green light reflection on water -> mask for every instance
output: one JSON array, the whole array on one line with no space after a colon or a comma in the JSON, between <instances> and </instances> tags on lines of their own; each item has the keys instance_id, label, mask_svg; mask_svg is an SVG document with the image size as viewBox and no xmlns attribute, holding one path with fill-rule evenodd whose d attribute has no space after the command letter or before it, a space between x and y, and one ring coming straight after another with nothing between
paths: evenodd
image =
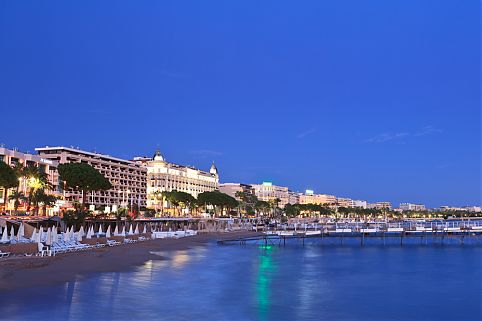
<instances>
[{"instance_id":1,"label":"green light reflection on water","mask_svg":"<svg viewBox=\"0 0 482 321\"><path fill-rule=\"evenodd\" d=\"M256 286L256 298L258 317L259 320L266 320L271 304L271 291L270 286L273 276L273 272L275 272L276 268L272 258L273 246L264 245L259 247L260 251L257 277Z\"/></svg>"}]
</instances>

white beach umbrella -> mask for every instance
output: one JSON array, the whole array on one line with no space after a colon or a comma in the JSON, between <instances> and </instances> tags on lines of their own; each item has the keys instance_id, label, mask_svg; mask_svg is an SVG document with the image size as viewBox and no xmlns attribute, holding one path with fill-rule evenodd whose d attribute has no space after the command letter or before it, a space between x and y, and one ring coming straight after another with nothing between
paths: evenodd
<instances>
[{"instance_id":1,"label":"white beach umbrella","mask_svg":"<svg viewBox=\"0 0 482 321\"><path fill-rule=\"evenodd\" d=\"M63 238L64 242L69 242L70 240L70 233L68 228L63 234Z\"/></svg>"},{"instance_id":2,"label":"white beach umbrella","mask_svg":"<svg viewBox=\"0 0 482 321\"><path fill-rule=\"evenodd\" d=\"M46 240L46 245L51 245L52 243L52 231L50 227L47 229Z\"/></svg>"},{"instance_id":3,"label":"white beach umbrella","mask_svg":"<svg viewBox=\"0 0 482 321\"><path fill-rule=\"evenodd\" d=\"M122 231L120 234L120 236L126 236L125 227L124 225Z\"/></svg>"},{"instance_id":4,"label":"white beach umbrella","mask_svg":"<svg viewBox=\"0 0 482 321\"><path fill-rule=\"evenodd\" d=\"M94 228L93 224L91 227L91 232L90 230L91 237L95 235Z\"/></svg>"},{"instance_id":5,"label":"white beach umbrella","mask_svg":"<svg viewBox=\"0 0 482 321\"><path fill-rule=\"evenodd\" d=\"M69 232L70 234L71 239L72 237L74 232L74 228L73 224L70 228Z\"/></svg>"},{"instance_id":6,"label":"white beach umbrella","mask_svg":"<svg viewBox=\"0 0 482 321\"><path fill-rule=\"evenodd\" d=\"M147 232L147 227L148 226L144 225L143 232L143 234L146 234Z\"/></svg>"},{"instance_id":7,"label":"white beach umbrella","mask_svg":"<svg viewBox=\"0 0 482 321\"><path fill-rule=\"evenodd\" d=\"M102 225L101 223L99 226L98 234L103 234Z\"/></svg>"},{"instance_id":8,"label":"white beach umbrella","mask_svg":"<svg viewBox=\"0 0 482 321\"><path fill-rule=\"evenodd\" d=\"M134 234L137 234L135 235L139 234L139 224L137 224L135 229Z\"/></svg>"},{"instance_id":9,"label":"white beach umbrella","mask_svg":"<svg viewBox=\"0 0 482 321\"><path fill-rule=\"evenodd\" d=\"M53 228L52 226L52 235L51 237L52 243L56 243L58 241L58 237L57 228L55 225Z\"/></svg>"},{"instance_id":10,"label":"white beach umbrella","mask_svg":"<svg viewBox=\"0 0 482 321\"><path fill-rule=\"evenodd\" d=\"M91 228L89 228L87 232L86 239L91 239L92 234L91 233Z\"/></svg>"},{"instance_id":11,"label":"white beach umbrella","mask_svg":"<svg viewBox=\"0 0 482 321\"><path fill-rule=\"evenodd\" d=\"M19 230L17 234L17 236L18 240L19 240L24 237L25 234L24 229L24 224L23 221L20 225Z\"/></svg>"},{"instance_id":12,"label":"white beach umbrella","mask_svg":"<svg viewBox=\"0 0 482 321\"><path fill-rule=\"evenodd\" d=\"M43 227L39 227L39 232L37 238L39 239L36 241L41 242L42 242L44 232Z\"/></svg>"},{"instance_id":13,"label":"white beach umbrella","mask_svg":"<svg viewBox=\"0 0 482 321\"><path fill-rule=\"evenodd\" d=\"M16 239L15 238L15 232L13 224L12 225L10 231L10 240Z\"/></svg>"},{"instance_id":14,"label":"white beach umbrella","mask_svg":"<svg viewBox=\"0 0 482 321\"><path fill-rule=\"evenodd\" d=\"M118 226L116 223L116 227L115 227L113 235L116 236L118 236L119 235Z\"/></svg>"},{"instance_id":15,"label":"white beach umbrella","mask_svg":"<svg viewBox=\"0 0 482 321\"><path fill-rule=\"evenodd\" d=\"M84 235L85 237L85 233L84 228L85 227L81 226L79 232L83 238Z\"/></svg>"},{"instance_id":16,"label":"white beach umbrella","mask_svg":"<svg viewBox=\"0 0 482 321\"><path fill-rule=\"evenodd\" d=\"M76 240L79 242L81 242L83 237L81 233L80 232L80 231L76 233Z\"/></svg>"},{"instance_id":17,"label":"white beach umbrella","mask_svg":"<svg viewBox=\"0 0 482 321\"><path fill-rule=\"evenodd\" d=\"M107 228L106 234L106 238L110 238L111 236L111 227L110 224Z\"/></svg>"},{"instance_id":18,"label":"white beach umbrella","mask_svg":"<svg viewBox=\"0 0 482 321\"><path fill-rule=\"evenodd\" d=\"M134 234L133 230L133 226L134 225L130 224L128 235L133 235Z\"/></svg>"},{"instance_id":19,"label":"white beach umbrella","mask_svg":"<svg viewBox=\"0 0 482 321\"><path fill-rule=\"evenodd\" d=\"M37 240L37 234L38 236L37 230L38 229L34 228L34 232L33 230L30 240L33 242L36 242Z\"/></svg>"},{"instance_id":20,"label":"white beach umbrella","mask_svg":"<svg viewBox=\"0 0 482 321\"><path fill-rule=\"evenodd\" d=\"M3 242L7 242L9 240L8 235L8 229L6 225L5 228L3 230L3 234L1 240Z\"/></svg>"}]
</instances>

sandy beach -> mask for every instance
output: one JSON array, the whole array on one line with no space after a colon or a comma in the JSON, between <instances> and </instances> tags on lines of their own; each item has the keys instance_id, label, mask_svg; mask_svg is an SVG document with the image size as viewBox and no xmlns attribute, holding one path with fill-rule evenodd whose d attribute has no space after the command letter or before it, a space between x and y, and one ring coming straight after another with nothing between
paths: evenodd
<instances>
[{"instance_id":1,"label":"sandy beach","mask_svg":"<svg viewBox=\"0 0 482 321\"><path fill-rule=\"evenodd\" d=\"M101 272L116 272L129 270L143 264L149 260L161 260L165 258L149 253L153 251L171 251L184 250L198 246L203 246L212 241L253 235L257 232L240 231L242 232L216 233L210 233L176 239L158 239L112 247L108 247L79 252L60 254L54 257L32 257L16 256L0 260L0 291L19 289L25 289L30 287L45 286L67 282L79 276L87 278L89 274Z\"/></svg>"}]
</instances>

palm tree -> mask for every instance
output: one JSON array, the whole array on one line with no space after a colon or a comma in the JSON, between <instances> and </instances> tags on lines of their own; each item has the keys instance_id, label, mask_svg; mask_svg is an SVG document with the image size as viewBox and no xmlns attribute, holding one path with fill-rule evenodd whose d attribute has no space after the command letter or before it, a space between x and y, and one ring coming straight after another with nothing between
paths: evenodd
<instances>
[{"instance_id":1,"label":"palm tree","mask_svg":"<svg viewBox=\"0 0 482 321\"><path fill-rule=\"evenodd\" d=\"M54 195L45 194L42 189L42 192L40 193L40 197L38 200L39 203L42 204L43 214L45 216L47 216L46 210L48 206L49 207L53 206L57 200L57 197L53 196Z\"/></svg>"},{"instance_id":2,"label":"palm tree","mask_svg":"<svg viewBox=\"0 0 482 321\"><path fill-rule=\"evenodd\" d=\"M22 191L15 190L9 197L9 200L14 201L14 211L17 212L19 206L22 201L25 202L27 198L26 197Z\"/></svg>"}]
</instances>

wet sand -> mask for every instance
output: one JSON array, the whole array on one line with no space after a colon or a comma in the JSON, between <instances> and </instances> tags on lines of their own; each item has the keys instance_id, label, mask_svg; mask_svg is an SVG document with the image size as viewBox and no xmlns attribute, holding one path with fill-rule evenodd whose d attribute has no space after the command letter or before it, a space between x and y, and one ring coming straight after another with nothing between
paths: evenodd
<instances>
[{"instance_id":1,"label":"wet sand","mask_svg":"<svg viewBox=\"0 0 482 321\"><path fill-rule=\"evenodd\" d=\"M170 251L185 250L198 246L202 246L211 241L256 235L256 232L241 231L243 232L211 233L176 239L158 239L112 247L108 247L79 252L60 254L54 257L25 257L19 256L0 260L0 291L52 285L70 281L79 276L87 278L89 274L101 272L116 272L129 270L144 264L147 260L161 260L165 258L149 253L153 251Z\"/></svg>"}]
</instances>

